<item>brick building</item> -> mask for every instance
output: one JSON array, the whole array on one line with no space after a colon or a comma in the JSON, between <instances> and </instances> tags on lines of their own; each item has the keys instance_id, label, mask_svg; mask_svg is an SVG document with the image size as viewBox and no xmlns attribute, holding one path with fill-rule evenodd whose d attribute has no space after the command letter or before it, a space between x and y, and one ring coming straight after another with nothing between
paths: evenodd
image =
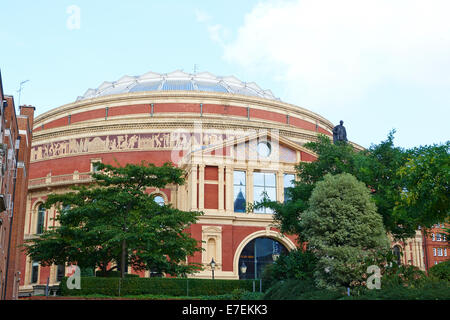
<instances>
[{"instance_id":1,"label":"brick building","mask_svg":"<svg viewBox=\"0 0 450 320\"><path fill-rule=\"evenodd\" d=\"M170 161L187 172L186 185L150 190L158 196L154 200L162 204L169 203L182 210L199 210L205 213L189 230L194 238L203 241L204 251L189 257L189 261L201 263L205 268L194 277L211 278L210 264L212 258L216 262L215 277L222 279L259 278L262 268L282 253L294 249L298 245L294 237L281 235L272 225L273 219L269 208L254 210L252 204L266 194L273 200L284 201L286 188L291 186L295 176L295 165L301 161L315 161L316 155L302 146L307 142L315 140L319 132L332 137L333 124L321 116L303 108L283 102L273 96L270 90L263 90L253 83L244 83L234 77L217 77L209 73L189 74L177 71L163 75L150 72L138 77L125 76L115 82L105 82L96 89L90 89L74 102L54 109L36 117L34 125L24 238L32 240L47 228L56 225L54 209L46 210L42 205L49 193L66 193L72 185L90 183L94 162L113 164L139 163L143 160L159 165ZM36 284L56 284L65 273L65 266L41 267L38 262L23 256L21 287L22 294L30 294ZM416 237L398 245L412 263L424 269L422 239L419 231ZM152 271L147 271L141 276L150 276ZM356 149L363 148L351 142Z\"/></svg>"},{"instance_id":2,"label":"brick building","mask_svg":"<svg viewBox=\"0 0 450 320\"><path fill-rule=\"evenodd\" d=\"M0 139L1 143L0 148L1 177L0 188L0 287L1 299L14 299L18 298L19 283L21 276L20 268L21 258L19 246L23 243L24 232L25 207L28 185L29 164L34 112L35 108L30 106L20 106L20 114L16 114L13 96L4 95L2 81L0 73L0 96L1 100L0 113Z\"/></svg>"},{"instance_id":3,"label":"brick building","mask_svg":"<svg viewBox=\"0 0 450 320\"><path fill-rule=\"evenodd\" d=\"M444 229L449 227L449 225L444 223L438 223L433 226L423 237L424 247L424 261L427 269L435 265L444 261L449 260L450 249L447 237L448 237Z\"/></svg>"}]
</instances>

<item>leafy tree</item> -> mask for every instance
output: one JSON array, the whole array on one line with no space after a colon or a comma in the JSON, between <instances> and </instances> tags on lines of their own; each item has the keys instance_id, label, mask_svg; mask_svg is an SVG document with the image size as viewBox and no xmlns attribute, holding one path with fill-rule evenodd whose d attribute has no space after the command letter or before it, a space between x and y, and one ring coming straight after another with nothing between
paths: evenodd
<instances>
[{"instance_id":1,"label":"leafy tree","mask_svg":"<svg viewBox=\"0 0 450 320\"><path fill-rule=\"evenodd\" d=\"M444 222L448 219L450 212L450 157L449 153L450 145L450 140L445 144L441 145L423 146L409 150L407 162L397 170L404 181L404 191L402 194L402 200L398 206L400 213L422 226L429 227L438 222Z\"/></svg>"},{"instance_id":2,"label":"leafy tree","mask_svg":"<svg viewBox=\"0 0 450 320\"><path fill-rule=\"evenodd\" d=\"M317 160L311 163L305 162L300 162L296 167L296 169L299 180L295 182L295 187L287 189L289 193L288 197L290 200L283 203L272 202L267 199L265 199L254 207L265 206L274 209L274 218L283 233L298 235L300 241L303 241L302 237L303 231L299 222L301 215L309 206L308 201L314 188L316 183L321 180L327 173L334 174L338 174L346 172L353 173L357 172L355 152L352 146L341 141L336 145L330 142L329 138L323 135L319 135L317 142L309 142L304 146L318 155Z\"/></svg>"},{"instance_id":3,"label":"leafy tree","mask_svg":"<svg viewBox=\"0 0 450 320\"><path fill-rule=\"evenodd\" d=\"M309 201L309 206L302 216L300 223L310 250L315 254L318 259L317 269L315 273L316 284L320 288L333 288L341 286L348 287L356 279L361 279L361 266L368 257L375 257L378 251L389 249L389 242L383 225L382 218L377 212L376 207L370 196L370 192L363 182L359 182L352 174L344 173L336 175L327 174L324 179L316 184Z\"/></svg>"},{"instance_id":4,"label":"leafy tree","mask_svg":"<svg viewBox=\"0 0 450 320\"><path fill-rule=\"evenodd\" d=\"M265 287L270 287L278 281L288 279L307 280L312 278L314 273L317 261L316 257L312 252L299 249L290 251L287 255L282 255L272 264L266 266L263 272L262 278Z\"/></svg>"},{"instance_id":5,"label":"leafy tree","mask_svg":"<svg viewBox=\"0 0 450 320\"><path fill-rule=\"evenodd\" d=\"M433 266L428 270L428 274L432 277L440 280L449 281L450 283L450 260L449 260L438 263L438 264Z\"/></svg>"},{"instance_id":6,"label":"leafy tree","mask_svg":"<svg viewBox=\"0 0 450 320\"><path fill-rule=\"evenodd\" d=\"M406 150L394 146L395 130L390 132L386 140L377 145L373 145L368 149L361 152L358 155L359 160L357 170L354 175L372 189L372 196L377 206L378 213L383 217L383 222L387 231L397 239L403 239L413 237L419 225L415 219L407 216L399 206L405 183L404 179L398 174L398 169L406 163L408 154Z\"/></svg>"},{"instance_id":7,"label":"leafy tree","mask_svg":"<svg viewBox=\"0 0 450 320\"><path fill-rule=\"evenodd\" d=\"M444 221L449 214L448 188L449 174L449 165L448 144L441 146L429 146L406 150L394 146L394 137L395 131L391 131L386 140L377 145L373 145L367 150L357 151L349 144L343 143L333 144L328 137L323 135L319 136L318 140L304 145L317 155L317 161L300 163L296 166L297 174L299 179L289 191L289 200L284 203L273 202L266 199L254 207L263 206L272 208L275 212L274 219L282 232L297 235L301 242L303 232L300 222L301 215L309 206L308 200L317 182L321 181L326 174L350 173L369 187L379 214L381 214L386 231L398 239L405 239L414 235L419 226L428 227L437 222ZM429 188L432 196L427 192Z\"/></svg>"},{"instance_id":8,"label":"leafy tree","mask_svg":"<svg viewBox=\"0 0 450 320\"><path fill-rule=\"evenodd\" d=\"M201 250L196 241L186 231L191 224L196 222L200 212L186 212L173 208L169 203L161 206L154 201L154 197L147 192L148 188L163 188L170 184L180 185L184 183L183 171L168 163L160 167L142 161L141 165L128 164L123 167L96 163L97 172L92 175L96 182L89 186L74 187L75 192L49 195L45 205L47 209L55 205L60 211L56 219L61 225L43 233L40 238L27 241L25 247L26 253L43 265L67 263L75 263L83 267L98 267L104 273L115 268L120 269L123 278L127 264L138 270L150 270L174 275L190 273L198 269L197 265L189 265L185 263L187 257ZM115 262L116 266L110 267Z\"/></svg>"}]
</instances>

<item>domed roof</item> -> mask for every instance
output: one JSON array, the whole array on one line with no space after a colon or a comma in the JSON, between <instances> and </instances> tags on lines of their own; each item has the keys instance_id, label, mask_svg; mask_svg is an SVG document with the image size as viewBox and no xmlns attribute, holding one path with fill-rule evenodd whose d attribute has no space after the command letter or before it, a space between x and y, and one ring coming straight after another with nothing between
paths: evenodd
<instances>
[{"instance_id":1,"label":"domed roof","mask_svg":"<svg viewBox=\"0 0 450 320\"><path fill-rule=\"evenodd\" d=\"M125 76L114 82L104 82L96 89L88 89L83 96L78 96L77 101L109 95L135 92L154 91L171 91L178 90L187 91L216 92L236 94L251 96L275 100L280 100L274 96L270 90L263 90L253 82L247 83L241 81L233 76L223 77L218 77L210 73L206 72L191 74L178 70L171 73L165 74L150 72L140 76Z\"/></svg>"}]
</instances>

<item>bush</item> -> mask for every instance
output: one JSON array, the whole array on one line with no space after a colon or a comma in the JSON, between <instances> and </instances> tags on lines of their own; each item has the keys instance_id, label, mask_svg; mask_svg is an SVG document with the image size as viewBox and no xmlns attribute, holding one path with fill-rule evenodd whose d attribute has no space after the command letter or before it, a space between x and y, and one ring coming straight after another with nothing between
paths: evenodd
<instances>
[{"instance_id":1,"label":"bush","mask_svg":"<svg viewBox=\"0 0 450 320\"><path fill-rule=\"evenodd\" d=\"M348 297L345 289L339 290L318 289L314 284L312 280L305 281L294 280L280 281L266 292L263 298L269 300L450 300L450 284L446 281L439 281L428 278L423 282L421 286L411 287L407 287L402 284L397 285L391 284L388 286L384 286L380 289L351 291Z\"/></svg>"},{"instance_id":2,"label":"bush","mask_svg":"<svg viewBox=\"0 0 450 320\"><path fill-rule=\"evenodd\" d=\"M419 288L431 280L426 276L426 274L418 268L414 266L408 265L394 265L393 267L387 268L385 273L381 279L381 284L382 288L395 288L400 286L412 288Z\"/></svg>"},{"instance_id":3,"label":"bush","mask_svg":"<svg viewBox=\"0 0 450 320\"><path fill-rule=\"evenodd\" d=\"M429 281L420 287L406 287L402 285L383 287L379 290L374 289L364 291L361 295L357 296L344 297L343 300L450 300L450 287L448 282L438 281Z\"/></svg>"},{"instance_id":4,"label":"bush","mask_svg":"<svg viewBox=\"0 0 450 320\"><path fill-rule=\"evenodd\" d=\"M308 251L292 250L286 255L281 256L272 264L267 265L263 272L262 277L264 289L269 288L280 280L292 279L303 280L311 279L313 276L317 261L317 259L314 254Z\"/></svg>"},{"instance_id":5,"label":"bush","mask_svg":"<svg viewBox=\"0 0 450 320\"><path fill-rule=\"evenodd\" d=\"M98 271L96 271L95 276L98 277L115 278L120 278L121 272L119 271L109 271L105 273ZM130 278L131 277L139 277L139 275L126 273L125 276L126 277Z\"/></svg>"},{"instance_id":6,"label":"bush","mask_svg":"<svg viewBox=\"0 0 450 320\"><path fill-rule=\"evenodd\" d=\"M253 280L221 280L199 279L175 278L144 278L134 277L122 279L118 278L98 277L81 277L81 290L68 290L66 283L68 278L63 278L60 284L61 295L66 296L82 296L94 294L98 294L111 296L142 295L147 294L177 296L212 296L228 294L232 294L234 290L238 289L248 291L253 291ZM236 292L235 295L241 295L244 291ZM259 280L255 289L259 291Z\"/></svg>"},{"instance_id":7,"label":"bush","mask_svg":"<svg viewBox=\"0 0 450 320\"><path fill-rule=\"evenodd\" d=\"M443 280L450 281L450 260L447 260L431 267L428 271L429 276L438 279Z\"/></svg>"},{"instance_id":8,"label":"bush","mask_svg":"<svg viewBox=\"0 0 450 320\"><path fill-rule=\"evenodd\" d=\"M264 293L260 292L252 292L246 291L241 295L240 300L260 300L264 299Z\"/></svg>"},{"instance_id":9,"label":"bush","mask_svg":"<svg viewBox=\"0 0 450 320\"><path fill-rule=\"evenodd\" d=\"M343 296L343 292L340 292L336 290L331 290L319 289L314 285L314 281L312 279L306 280L292 280L279 281L272 287L268 290L264 296L264 299L271 300L334 300L339 298Z\"/></svg>"},{"instance_id":10,"label":"bush","mask_svg":"<svg viewBox=\"0 0 450 320\"><path fill-rule=\"evenodd\" d=\"M371 197L370 192L364 183L360 182L352 175L345 173L336 175L327 174L322 181L317 183L309 199L309 208L303 213L300 225L304 230L303 235L309 246L318 258L317 266L314 275L315 280L318 287L332 290L341 287L352 287L355 280L361 279L362 273L361 268L365 259L375 256L377 251L389 248L389 241L386 235L381 215L377 213L377 208Z\"/></svg>"}]
</instances>

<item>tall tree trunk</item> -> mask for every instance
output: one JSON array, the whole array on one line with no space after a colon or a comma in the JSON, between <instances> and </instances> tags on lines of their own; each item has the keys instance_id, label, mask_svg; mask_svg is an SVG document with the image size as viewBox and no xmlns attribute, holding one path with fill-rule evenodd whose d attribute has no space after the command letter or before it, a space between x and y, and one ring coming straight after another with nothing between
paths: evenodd
<instances>
[{"instance_id":1,"label":"tall tree trunk","mask_svg":"<svg viewBox=\"0 0 450 320\"><path fill-rule=\"evenodd\" d=\"M121 278L123 279L125 275L126 262L127 256L127 252L126 239L122 240L122 249L121 266Z\"/></svg>"}]
</instances>

